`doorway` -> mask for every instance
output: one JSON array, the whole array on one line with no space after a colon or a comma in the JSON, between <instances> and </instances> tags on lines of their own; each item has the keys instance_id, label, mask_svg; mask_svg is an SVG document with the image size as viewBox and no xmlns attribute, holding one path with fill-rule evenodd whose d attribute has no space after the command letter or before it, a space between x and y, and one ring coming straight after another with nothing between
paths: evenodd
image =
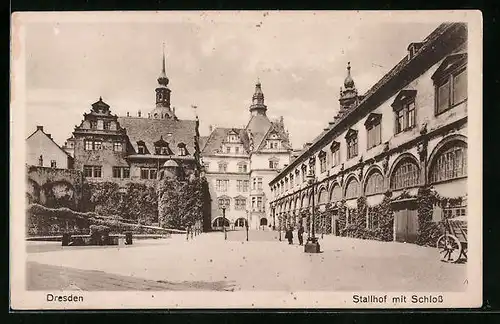
<instances>
[{"instance_id":1,"label":"doorway","mask_svg":"<svg viewBox=\"0 0 500 324\"><path fill-rule=\"evenodd\" d=\"M418 234L418 219L417 206L416 201L412 199L413 200L409 200L393 204L394 213L395 231L395 239L397 242L412 243L416 243Z\"/></svg>"}]
</instances>

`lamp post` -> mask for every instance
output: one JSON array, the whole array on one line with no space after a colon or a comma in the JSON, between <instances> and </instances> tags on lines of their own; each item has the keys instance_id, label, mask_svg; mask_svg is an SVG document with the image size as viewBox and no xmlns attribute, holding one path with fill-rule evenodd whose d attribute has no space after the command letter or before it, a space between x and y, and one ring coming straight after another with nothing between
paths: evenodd
<instances>
[{"instance_id":1,"label":"lamp post","mask_svg":"<svg viewBox=\"0 0 500 324\"><path fill-rule=\"evenodd\" d=\"M245 226L246 228L246 241L250 240L249 239L249 235L248 237L249 231L248 216L248 210L246 210L246 215L247 217Z\"/></svg>"},{"instance_id":2,"label":"lamp post","mask_svg":"<svg viewBox=\"0 0 500 324\"><path fill-rule=\"evenodd\" d=\"M280 213L278 217L279 217L279 241L282 241L281 233L282 225L282 213Z\"/></svg>"},{"instance_id":3,"label":"lamp post","mask_svg":"<svg viewBox=\"0 0 500 324\"><path fill-rule=\"evenodd\" d=\"M223 220L222 224L224 235L224 239L227 240L227 235L225 225L225 219L226 221L225 214L226 207L224 204L222 207Z\"/></svg>"},{"instance_id":4,"label":"lamp post","mask_svg":"<svg viewBox=\"0 0 500 324\"><path fill-rule=\"evenodd\" d=\"M315 180L316 182L315 176L313 170L311 170L307 177L309 185L311 185L312 189L312 211L310 223L311 228L309 232L308 238L306 243L304 246L304 252L309 253L320 253L320 246L318 240L315 235L315 228L314 224L315 216Z\"/></svg>"},{"instance_id":5,"label":"lamp post","mask_svg":"<svg viewBox=\"0 0 500 324\"><path fill-rule=\"evenodd\" d=\"M321 236L322 240L324 238L325 226L325 215L324 213L326 209L326 207L323 203L323 205L320 205L321 217Z\"/></svg>"},{"instance_id":6,"label":"lamp post","mask_svg":"<svg viewBox=\"0 0 500 324\"><path fill-rule=\"evenodd\" d=\"M274 232L276 228L275 223L275 206L272 207L273 215L273 230Z\"/></svg>"}]
</instances>

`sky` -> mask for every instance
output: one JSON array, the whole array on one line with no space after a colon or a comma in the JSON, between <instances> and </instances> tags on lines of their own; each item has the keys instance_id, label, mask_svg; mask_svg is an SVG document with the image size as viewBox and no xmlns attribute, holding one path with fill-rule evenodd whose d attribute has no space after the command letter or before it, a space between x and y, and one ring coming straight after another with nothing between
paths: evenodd
<instances>
[{"instance_id":1,"label":"sky","mask_svg":"<svg viewBox=\"0 0 500 324\"><path fill-rule=\"evenodd\" d=\"M53 20L29 23L26 28L26 137L40 125L61 145L70 137L75 126L80 124L84 113L89 112L92 103L102 97L114 114L136 116L139 109L145 117L155 106L155 89L161 68L162 48L165 43L166 71L170 80L171 102L179 119L192 119L196 115L191 105L196 105L201 125L201 135L208 135L209 125L224 127L244 127L250 118L249 108L257 79L261 81L270 119L283 118L294 148L301 148L305 142L311 141L333 118L339 110L339 91L345 77L347 62L351 61L352 75L359 93L363 94L405 56L409 43L423 40L438 26L438 22L414 22L386 19L378 22L359 18L355 15L320 15L309 12L290 14L274 12L255 12L251 14L223 14L194 12L181 16L168 15L161 19L142 19L135 21L130 19L64 20Z\"/></svg>"}]
</instances>

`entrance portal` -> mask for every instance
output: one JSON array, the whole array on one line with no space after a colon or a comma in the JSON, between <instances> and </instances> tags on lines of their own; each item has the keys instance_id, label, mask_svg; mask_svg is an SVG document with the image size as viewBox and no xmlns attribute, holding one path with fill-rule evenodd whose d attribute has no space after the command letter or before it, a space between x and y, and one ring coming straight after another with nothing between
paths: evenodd
<instances>
[{"instance_id":1,"label":"entrance portal","mask_svg":"<svg viewBox=\"0 0 500 324\"><path fill-rule=\"evenodd\" d=\"M410 243L414 243L417 241L418 225L418 220L417 205L415 200L413 199L399 202L395 202L392 207L394 211L395 233L395 240L399 242Z\"/></svg>"}]
</instances>

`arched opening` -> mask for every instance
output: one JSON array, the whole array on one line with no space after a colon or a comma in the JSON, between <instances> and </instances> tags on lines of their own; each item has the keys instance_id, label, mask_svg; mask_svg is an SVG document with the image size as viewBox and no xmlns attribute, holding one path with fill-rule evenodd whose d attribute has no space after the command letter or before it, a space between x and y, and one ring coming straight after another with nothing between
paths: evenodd
<instances>
[{"instance_id":1,"label":"arched opening","mask_svg":"<svg viewBox=\"0 0 500 324\"><path fill-rule=\"evenodd\" d=\"M260 226L267 226L268 224L267 218L261 218L260 221Z\"/></svg>"},{"instance_id":2,"label":"arched opening","mask_svg":"<svg viewBox=\"0 0 500 324\"><path fill-rule=\"evenodd\" d=\"M417 164L413 159L409 157L405 157L398 162L393 171L391 175L390 182L390 188L393 190L397 190L412 187L418 186L420 181L420 173L419 168Z\"/></svg>"},{"instance_id":3,"label":"arched opening","mask_svg":"<svg viewBox=\"0 0 500 324\"><path fill-rule=\"evenodd\" d=\"M351 177L347 183L345 191L345 197L346 199L350 199L357 198L359 195L359 182L353 177Z\"/></svg>"},{"instance_id":4,"label":"arched opening","mask_svg":"<svg viewBox=\"0 0 500 324\"><path fill-rule=\"evenodd\" d=\"M384 179L382 175L379 171L375 169L369 173L365 184L365 195L372 195L379 194L384 192Z\"/></svg>"},{"instance_id":5,"label":"arched opening","mask_svg":"<svg viewBox=\"0 0 500 324\"><path fill-rule=\"evenodd\" d=\"M459 178L467 176L467 145L464 141L456 140L445 144L444 146L440 148L435 157L431 163L429 175L429 180L432 184L440 182Z\"/></svg>"},{"instance_id":6,"label":"arched opening","mask_svg":"<svg viewBox=\"0 0 500 324\"><path fill-rule=\"evenodd\" d=\"M222 217L218 217L213 220L212 225L213 228L222 228L223 224L223 219ZM225 227L229 227L230 225L229 221L226 217L224 220L224 225Z\"/></svg>"},{"instance_id":7,"label":"arched opening","mask_svg":"<svg viewBox=\"0 0 500 324\"><path fill-rule=\"evenodd\" d=\"M235 227L246 227L247 225L247 220L244 218L238 218L235 222Z\"/></svg>"},{"instance_id":8,"label":"arched opening","mask_svg":"<svg viewBox=\"0 0 500 324\"><path fill-rule=\"evenodd\" d=\"M321 189L319 194L318 199L319 204L324 204L328 203L328 197L327 190L325 189Z\"/></svg>"},{"instance_id":9,"label":"arched opening","mask_svg":"<svg viewBox=\"0 0 500 324\"><path fill-rule=\"evenodd\" d=\"M337 184L335 184L331 192L330 199L331 202L336 202L342 200L342 192L341 187Z\"/></svg>"}]
</instances>

